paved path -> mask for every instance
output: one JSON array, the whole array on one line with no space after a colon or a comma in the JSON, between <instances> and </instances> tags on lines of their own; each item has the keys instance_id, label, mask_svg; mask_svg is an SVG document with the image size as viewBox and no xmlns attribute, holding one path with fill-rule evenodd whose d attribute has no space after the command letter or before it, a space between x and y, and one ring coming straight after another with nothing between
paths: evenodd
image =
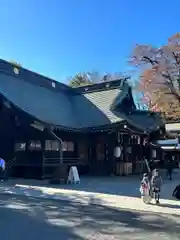
<instances>
[{"instance_id":1,"label":"paved path","mask_svg":"<svg viewBox=\"0 0 180 240\"><path fill-rule=\"evenodd\" d=\"M150 213L138 211L134 211L121 208L122 209L116 209L96 203L90 203L84 206L80 203L74 203L71 201L55 201L35 199L31 197L16 196L8 195L0 195L0 213L1 239L6 240L33 240L38 240L40 239L47 240L51 239L56 240L108 240L152 240L156 239L161 240L180 240L180 221L179 216L175 215Z\"/></svg>"},{"instance_id":2,"label":"paved path","mask_svg":"<svg viewBox=\"0 0 180 240\"><path fill-rule=\"evenodd\" d=\"M178 182L172 181L173 182L168 181L165 185L162 194L161 205L157 206L153 204L151 205L147 205L143 204L139 196L139 181L130 179L128 178L126 182L125 179L121 178L115 179L109 179L103 180L91 178L91 181L84 182L82 180L80 185L76 185L62 186L58 188L56 187L48 187L46 184L42 185L38 185L34 183L33 185L22 185L23 182L18 182L22 184L16 184L15 186L9 185L6 186L6 183L0 185L0 189L1 193L6 193L10 194L30 196L34 197L55 199L58 200L66 200L74 202L78 202L84 205L87 205L92 202L99 203L102 205L117 208L124 208L132 210L146 211L158 213L162 212L168 214L180 214L180 201L176 201L175 199L172 199L172 190L177 183Z\"/></svg>"}]
</instances>

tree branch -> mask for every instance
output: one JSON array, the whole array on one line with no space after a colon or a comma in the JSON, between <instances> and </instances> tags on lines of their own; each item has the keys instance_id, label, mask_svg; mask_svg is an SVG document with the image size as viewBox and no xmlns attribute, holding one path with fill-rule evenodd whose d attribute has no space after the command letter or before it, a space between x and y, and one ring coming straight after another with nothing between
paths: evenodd
<instances>
[{"instance_id":1,"label":"tree branch","mask_svg":"<svg viewBox=\"0 0 180 240\"><path fill-rule=\"evenodd\" d=\"M180 58L174 53L176 52L172 52L172 54L175 60L177 69L178 69L178 75L177 78L178 76L177 82L178 80L179 89L180 87L180 66L179 68L180 62Z\"/></svg>"},{"instance_id":2,"label":"tree branch","mask_svg":"<svg viewBox=\"0 0 180 240\"><path fill-rule=\"evenodd\" d=\"M175 60L177 65L179 65L180 64L180 60L179 57L174 53L176 52L172 52L172 54Z\"/></svg>"},{"instance_id":3,"label":"tree branch","mask_svg":"<svg viewBox=\"0 0 180 240\"><path fill-rule=\"evenodd\" d=\"M178 93L176 91L174 87L173 81L169 73L167 71L167 74L162 74L162 76L168 80L170 80L165 83L165 85L169 88L171 95L172 93L179 102L180 102L180 97Z\"/></svg>"},{"instance_id":4,"label":"tree branch","mask_svg":"<svg viewBox=\"0 0 180 240\"><path fill-rule=\"evenodd\" d=\"M146 56L143 56L143 58L153 65L158 64L158 61L154 60L153 60L150 58Z\"/></svg>"}]
</instances>

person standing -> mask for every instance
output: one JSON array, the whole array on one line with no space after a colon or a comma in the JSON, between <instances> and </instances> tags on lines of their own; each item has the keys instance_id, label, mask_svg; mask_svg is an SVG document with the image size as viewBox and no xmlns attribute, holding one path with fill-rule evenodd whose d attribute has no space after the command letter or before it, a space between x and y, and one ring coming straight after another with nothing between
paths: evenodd
<instances>
[{"instance_id":1,"label":"person standing","mask_svg":"<svg viewBox=\"0 0 180 240\"><path fill-rule=\"evenodd\" d=\"M143 174L143 177L141 181L140 189L141 187L144 187L144 186L148 188L148 190L150 191L150 182L149 182L148 173L145 173ZM149 192L150 193L150 192Z\"/></svg>"},{"instance_id":2,"label":"person standing","mask_svg":"<svg viewBox=\"0 0 180 240\"><path fill-rule=\"evenodd\" d=\"M0 180L2 181L3 180L3 176L5 169L5 160L1 158L0 159Z\"/></svg>"},{"instance_id":3,"label":"person standing","mask_svg":"<svg viewBox=\"0 0 180 240\"><path fill-rule=\"evenodd\" d=\"M142 199L144 203L149 203L151 201L151 197L150 184L149 180L148 175L149 174L145 173L143 174L143 178L140 185L140 191Z\"/></svg>"},{"instance_id":4,"label":"person standing","mask_svg":"<svg viewBox=\"0 0 180 240\"><path fill-rule=\"evenodd\" d=\"M143 179L141 181L141 185L145 185L144 184L148 186L149 188L150 185L149 184L148 173L144 173L143 175Z\"/></svg>"},{"instance_id":5,"label":"person standing","mask_svg":"<svg viewBox=\"0 0 180 240\"><path fill-rule=\"evenodd\" d=\"M156 169L155 168L151 181L152 191L153 191L156 204L160 204L159 203L161 188L163 183L162 178L159 174L159 171Z\"/></svg>"},{"instance_id":6,"label":"person standing","mask_svg":"<svg viewBox=\"0 0 180 240\"><path fill-rule=\"evenodd\" d=\"M169 178L169 180L172 180L172 175L173 165L173 161L172 160L168 160L167 167L167 175Z\"/></svg>"}]
</instances>

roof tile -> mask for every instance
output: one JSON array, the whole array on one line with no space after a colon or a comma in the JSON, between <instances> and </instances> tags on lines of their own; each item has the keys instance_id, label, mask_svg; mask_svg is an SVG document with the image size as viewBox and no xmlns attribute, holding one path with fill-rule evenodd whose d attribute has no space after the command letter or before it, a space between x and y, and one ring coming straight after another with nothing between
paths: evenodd
<instances>
[{"instance_id":1,"label":"roof tile","mask_svg":"<svg viewBox=\"0 0 180 240\"><path fill-rule=\"evenodd\" d=\"M73 97L74 106L77 116L78 119L79 117L79 122L82 128L83 127L92 127L109 124L115 122L123 120L117 116L110 110L113 100L119 95L120 98L121 89L108 89L110 90L99 91L101 92L96 92L86 93L82 95L77 95Z\"/></svg>"},{"instance_id":2,"label":"roof tile","mask_svg":"<svg viewBox=\"0 0 180 240\"><path fill-rule=\"evenodd\" d=\"M16 106L39 120L50 125L55 125L59 127L75 129L79 129L93 127L98 127L112 123L115 123L124 120L128 121L133 124L142 129L154 129L158 123L154 117L136 112L128 115L120 112L116 112L118 106L128 92L129 88L128 84L123 84L122 80L118 80L113 83L107 84L103 83L88 87L78 88L80 89L72 89L64 85L59 84L59 88L55 89L50 85L51 81L48 79L43 80L43 76L37 75L31 72L28 75L28 70L23 69L17 74L13 73L12 65L4 61L0 61L0 93L8 100Z\"/></svg>"}]
</instances>

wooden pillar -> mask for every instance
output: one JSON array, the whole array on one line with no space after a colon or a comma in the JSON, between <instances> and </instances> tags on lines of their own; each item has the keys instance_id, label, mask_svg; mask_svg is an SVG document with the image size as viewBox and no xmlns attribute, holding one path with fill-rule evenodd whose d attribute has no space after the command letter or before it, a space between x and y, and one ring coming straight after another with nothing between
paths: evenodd
<instances>
[{"instance_id":1,"label":"wooden pillar","mask_svg":"<svg viewBox=\"0 0 180 240\"><path fill-rule=\"evenodd\" d=\"M127 149L129 141L129 138L130 136L126 134L124 135L123 136L123 162L127 162L128 160L128 159L127 156L128 158L127 153Z\"/></svg>"},{"instance_id":2,"label":"wooden pillar","mask_svg":"<svg viewBox=\"0 0 180 240\"><path fill-rule=\"evenodd\" d=\"M147 147L145 143L145 136L141 136L140 143L141 147L139 148L141 149L140 153L140 157L139 162L140 160L140 164L139 168L140 166L140 171L139 171L141 175L144 171L145 162L145 158L147 158L148 154L147 150L148 151Z\"/></svg>"},{"instance_id":3,"label":"wooden pillar","mask_svg":"<svg viewBox=\"0 0 180 240\"><path fill-rule=\"evenodd\" d=\"M127 171L126 172L127 160L127 149L129 137L127 134L122 134L122 135L118 132L117 131L116 147L121 147L121 153L120 157L116 157L116 174L119 175L125 175Z\"/></svg>"},{"instance_id":4,"label":"wooden pillar","mask_svg":"<svg viewBox=\"0 0 180 240\"><path fill-rule=\"evenodd\" d=\"M108 151L108 158L109 172L111 173L115 173L116 163L116 158L114 154L114 152L116 145L116 132L109 132L108 134L108 138L107 142L108 146L107 145Z\"/></svg>"}]
</instances>

